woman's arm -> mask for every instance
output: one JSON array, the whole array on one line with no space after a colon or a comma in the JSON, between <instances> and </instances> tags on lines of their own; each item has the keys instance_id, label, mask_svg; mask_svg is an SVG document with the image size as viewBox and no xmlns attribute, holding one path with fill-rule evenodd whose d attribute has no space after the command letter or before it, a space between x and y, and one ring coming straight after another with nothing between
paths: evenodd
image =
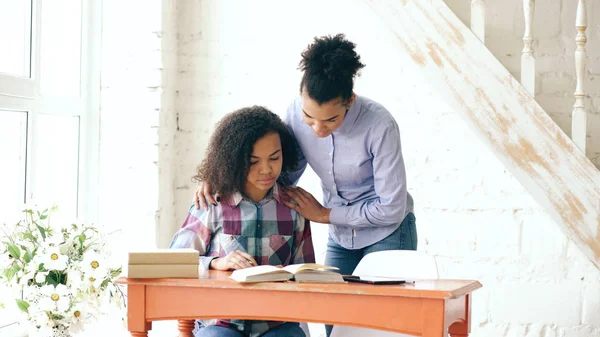
<instances>
[{"instance_id":1,"label":"woman's arm","mask_svg":"<svg viewBox=\"0 0 600 337\"><path fill-rule=\"evenodd\" d=\"M406 211L407 191L406 173L401 148L401 143L399 129L395 121L390 121L383 127L378 130L378 137L374 139L371 148L373 159L374 187L377 198L367 201L354 203L347 206L333 207L329 215L329 223L340 226L357 227L382 226L398 223L402 221Z\"/></svg>"},{"instance_id":2,"label":"woman's arm","mask_svg":"<svg viewBox=\"0 0 600 337\"><path fill-rule=\"evenodd\" d=\"M309 193L299 187L286 188L285 193L291 197L296 203L284 202L287 206L295 210L311 221L355 228L377 226L384 226L398 223L402 221L406 210L407 193L406 174L401 150L399 130L395 121L391 121L384 127L379 129L378 136L372 143L370 147L373 154L374 189L377 197L370 200L352 203L346 206L341 206L330 208L325 208Z\"/></svg>"},{"instance_id":3,"label":"woman's arm","mask_svg":"<svg viewBox=\"0 0 600 337\"><path fill-rule=\"evenodd\" d=\"M297 156L298 166L295 170L286 172L281 172L280 176L278 180L281 185L288 186L296 185L307 166L307 162L301 148L297 142ZM294 131L294 118L296 113L295 108L296 100L288 107L284 121L288 129L294 138L296 137Z\"/></svg>"}]
</instances>

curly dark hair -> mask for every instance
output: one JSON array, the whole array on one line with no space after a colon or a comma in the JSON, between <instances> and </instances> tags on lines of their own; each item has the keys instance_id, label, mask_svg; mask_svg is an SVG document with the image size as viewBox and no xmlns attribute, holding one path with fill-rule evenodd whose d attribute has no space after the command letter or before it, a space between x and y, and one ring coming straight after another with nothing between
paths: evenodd
<instances>
[{"instance_id":1,"label":"curly dark hair","mask_svg":"<svg viewBox=\"0 0 600 337\"><path fill-rule=\"evenodd\" d=\"M344 34L338 34L334 36L315 37L314 42L308 46L306 50L301 53L302 59L299 64L299 69L304 72L300 85L300 92L306 89L309 97L315 100L317 103L322 104L341 97L345 104L349 101L353 92L354 78L365 65L360 62L360 57L355 50L355 44L346 39Z\"/></svg>"},{"instance_id":2,"label":"curly dark hair","mask_svg":"<svg viewBox=\"0 0 600 337\"><path fill-rule=\"evenodd\" d=\"M197 182L209 182L213 193L218 193L225 198L234 193L243 191L250 166L250 159L255 142L267 134L272 132L279 133L282 149L282 172L296 169L298 165L298 150L296 140L278 115L261 106L253 106L240 109L228 114L219 121L210 140L205 156L198 168L193 180Z\"/></svg>"}]
</instances>

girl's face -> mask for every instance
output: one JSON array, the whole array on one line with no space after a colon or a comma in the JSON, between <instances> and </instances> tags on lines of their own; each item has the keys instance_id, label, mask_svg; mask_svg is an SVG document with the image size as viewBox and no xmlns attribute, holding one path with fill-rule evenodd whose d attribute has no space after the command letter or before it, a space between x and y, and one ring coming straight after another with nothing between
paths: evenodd
<instances>
[{"instance_id":1,"label":"girl's face","mask_svg":"<svg viewBox=\"0 0 600 337\"><path fill-rule=\"evenodd\" d=\"M344 119L347 110L353 103L355 96L352 96L349 103L344 104L341 99L335 99L320 105L307 94L307 90L303 90L301 95L302 103L302 116L305 123L311 127L315 135L320 138L328 137L333 131L340 127Z\"/></svg>"},{"instance_id":2,"label":"girl's face","mask_svg":"<svg viewBox=\"0 0 600 337\"><path fill-rule=\"evenodd\" d=\"M254 144L250 160L250 166L244 190L246 195L256 202L262 200L266 195L269 190L273 187L281 172L282 166L282 148L279 133L272 132L259 139Z\"/></svg>"}]
</instances>

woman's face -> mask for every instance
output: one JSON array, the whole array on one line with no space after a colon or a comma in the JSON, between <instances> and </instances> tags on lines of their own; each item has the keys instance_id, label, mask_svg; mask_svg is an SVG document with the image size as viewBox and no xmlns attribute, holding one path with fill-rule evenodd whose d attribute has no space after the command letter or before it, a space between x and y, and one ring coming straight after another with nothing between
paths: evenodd
<instances>
[{"instance_id":1,"label":"woman's face","mask_svg":"<svg viewBox=\"0 0 600 337\"><path fill-rule=\"evenodd\" d=\"M311 127L315 135L320 138L324 138L327 137L342 124L347 110L351 105L354 100L354 94L351 98L349 104L344 104L341 98L335 99L320 105L307 94L306 90L302 90L302 116L305 123Z\"/></svg>"},{"instance_id":2,"label":"woman's face","mask_svg":"<svg viewBox=\"0 0 600 337\"><path fill-rule=\"evenodd\" d=\"M281 172L282 166L282 148L279 134L275 132L271 132L256 141L250 158L250 167L245 186L245 194L253 199L255 195L260 195L264 193L263 197L273 187Z\"/></svg>"}]
</instances>

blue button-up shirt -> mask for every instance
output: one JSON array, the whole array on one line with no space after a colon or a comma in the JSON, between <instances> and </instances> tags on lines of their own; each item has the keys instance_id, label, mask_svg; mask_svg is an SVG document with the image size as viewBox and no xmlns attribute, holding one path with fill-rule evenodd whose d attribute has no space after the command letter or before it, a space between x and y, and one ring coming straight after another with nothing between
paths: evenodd
<instances>
[{"instance_id":1,"label":"blue button-up shirt","mask_svg":"<svg viewBox=\"0 0 600 337\"><path fill-rule=\"evenodd\" d=\"M281 178L288 184L296 184L308 163L321 180L324 206L332 209L330 216L330 235L335 242L348 249L358 249L368 246L385 238L398 228L406 215L413 210L413 199L407 191L406 173L401 148L399 128L392 115L381 105L364 97L357 96L341 124L329 137L318 138L303 120L301 99L297 97L287 110L286 122L296 138L302 151L301 165L298 171L284 173Z\"/></svg>"}]
</instances>

